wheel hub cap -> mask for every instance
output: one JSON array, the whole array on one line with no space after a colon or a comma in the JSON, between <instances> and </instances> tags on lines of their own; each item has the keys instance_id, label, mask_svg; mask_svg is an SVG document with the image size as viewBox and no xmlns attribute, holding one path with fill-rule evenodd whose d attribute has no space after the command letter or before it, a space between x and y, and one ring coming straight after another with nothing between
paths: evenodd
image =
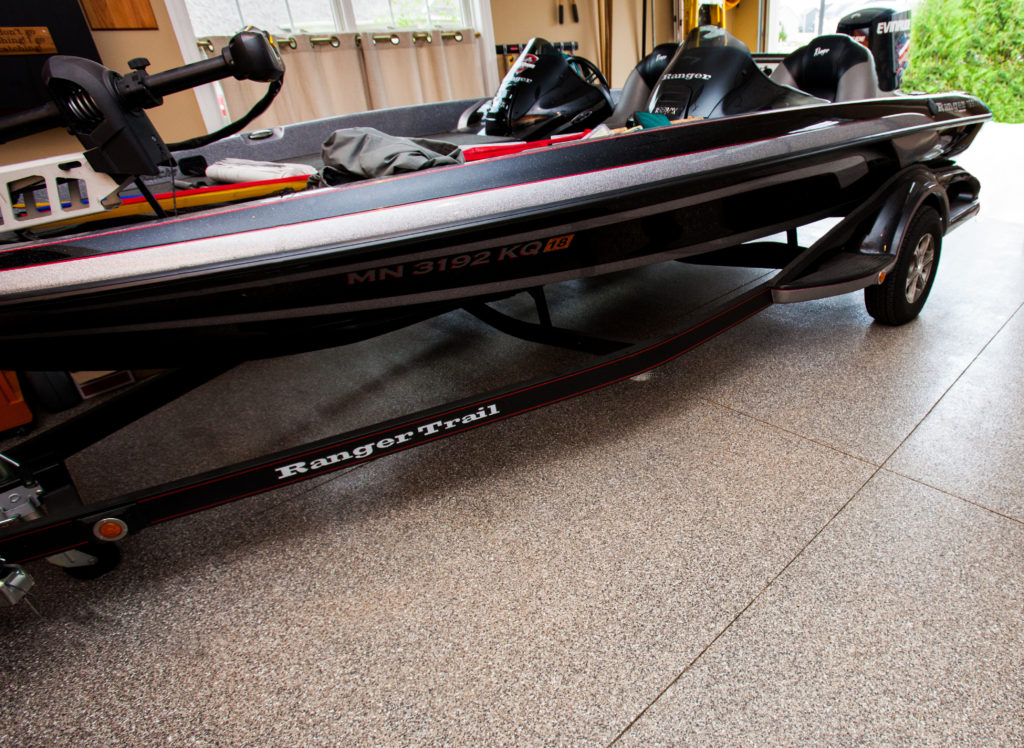
<instances>
[{"instance_id":1,"label":"wheel hub cap","mask_svg":"<svg viewBox=\"0 0 1024 748\"><path fill-rule=\"evenodd\" d=\"M907 280L905 288L905 296L907 301L913 305L922 295L932 274L935 255L933 235L926 233L919 240L914 250L907 276Z\"/></svg>"}]
</instances>

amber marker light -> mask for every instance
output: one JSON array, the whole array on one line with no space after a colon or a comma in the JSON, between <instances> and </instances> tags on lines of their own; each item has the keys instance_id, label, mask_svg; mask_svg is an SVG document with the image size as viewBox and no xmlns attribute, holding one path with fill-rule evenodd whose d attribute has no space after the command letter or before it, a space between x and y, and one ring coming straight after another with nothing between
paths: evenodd
<instances>
[{"instance_id":1,"label":"amber marker light","mask_svg":"<svg viewBox=\"0 0 1024 748\"><path fill-rule=\"evenodd\" d=\"M128 525L123 521L116 518L106 518L98 521L94 526L93 531L94 535L100 539L106 541L115 541L120 539L127 535L128 531Z\"/></svg>"},{"instance_id":2,"label":"amber marker light","mask_svg":"<svg viewBox=\"0 0 1024 748\"><path fill-rule=\"evenodd\" d=\"M883 271L879 273L877 282L880 286L883 283L886 277L886 273L887 272Z\"/></svg>"}]
</instances>

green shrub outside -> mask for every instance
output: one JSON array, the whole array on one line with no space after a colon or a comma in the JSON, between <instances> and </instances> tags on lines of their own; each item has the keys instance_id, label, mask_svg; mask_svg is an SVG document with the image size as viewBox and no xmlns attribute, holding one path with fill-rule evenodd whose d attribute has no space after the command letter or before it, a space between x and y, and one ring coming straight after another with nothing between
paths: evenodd
<instances>
[{"instance_id":1,"label":"green shrub outside","mask_svg":"<svg viewBox=\"0 0 1024 748\"><path fill-rule=\"evenodd\" d=\"M937 92L959 90L975 95L989 106L998 122L1024 123L1024 0L922 0L912 15L912 35L909 64L901 88L906 91Z\"/></svg>"}]
</instances>

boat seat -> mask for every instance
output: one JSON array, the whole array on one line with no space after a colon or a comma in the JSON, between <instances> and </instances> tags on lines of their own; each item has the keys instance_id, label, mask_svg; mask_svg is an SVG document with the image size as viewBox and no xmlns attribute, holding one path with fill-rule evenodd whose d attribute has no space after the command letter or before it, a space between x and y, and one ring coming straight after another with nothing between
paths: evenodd
<instances>
[{"instance_id":1,"label":"boat seat","mask_svg":"<svg viewBox=\"0 0 1024 748\"><path fill-rule=\"evenodd\" d=\"M647 111L652 93L661 76L680 48L690 49L727 46L749 52L747 46L724 30L716 26L708 25L692 29L682 44L672 43L664 43L655 47L652 52L640 61L628 77L614 108L613 113L603 122L612 129L625 126L629 118L638 111Z\"/></svg>"},{"instance_id":2,"label":"boat seat","mask_svg":"<svg viewBox=\"0 0 1024 748\"><path fill-rule=\"evenodd\" d=\"M653 51L640 61L628 76L611 115L603 123L613 129L625 126L628 120L635 112L646 110L651 93L662 73L680 46L675 43L665 43L655 47Z\"/></svg>"},{"instance_id":3,"label":"boat seat","mask_svg":"<svg viewBox=\"0 0 1024 748\"><path fill-rule=\"evenodd\" d=\"M793 87L818 97L834 102L852 101L878 97L882 94L878 83L873 56L868 49L845 34L832 34L818 37L785 57L769 77L775 82Z\"/></svg>"},{"instance_id":4,"label":"boat seat","mask_svg":"<svg viewBox=\"0 0 1024 748\"><path fill-rule=\"evenodd\" d=\"M671 121L686 119L713 119L773 109L828 103L824 99L787 85L770 80L762 71L745 47L738 44L685 45L671 61L652 92L648 110L653 113L665 115ZM727 32L717 30L722 36Z\"/></svg>"}]
</instances>

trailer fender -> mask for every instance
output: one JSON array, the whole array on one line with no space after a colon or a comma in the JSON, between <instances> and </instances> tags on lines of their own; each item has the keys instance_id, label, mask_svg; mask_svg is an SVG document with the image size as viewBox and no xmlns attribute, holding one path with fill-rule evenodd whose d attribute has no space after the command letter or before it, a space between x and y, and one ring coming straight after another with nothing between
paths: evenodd
<instances>
[{"instance_id":1,"label":"trailer fender","mask_svg":"<svg viewBox=\"0 0 1024 748\"><path fill-rule=\"evenodd\" d=\"M913 165L894 176L780 272L775 281L772 300L777 303L791 303L830 297L880 285L897 266L904 241L915 217L924 205L933 206L940 218L943 234L947 230L950 212L949 200L943 179L931 169L921 165Z\"/></svg>"},{"instance_id":2,"label":"trailer fender","mask_svg":"<svg viewBox=\"0 0 1024 748\"><path fill-rule=\"evenodd\" d=\"M894 264L899 254L910 223L923 205L930 205L938 212L945 233L949 223L949 200L945 187L932 171L922 166L908 169L892 187L889 195L878 212L870 230L865 236L860 247L861 252L868 254L892 254Z\"/></svg>"}]
</instances>

